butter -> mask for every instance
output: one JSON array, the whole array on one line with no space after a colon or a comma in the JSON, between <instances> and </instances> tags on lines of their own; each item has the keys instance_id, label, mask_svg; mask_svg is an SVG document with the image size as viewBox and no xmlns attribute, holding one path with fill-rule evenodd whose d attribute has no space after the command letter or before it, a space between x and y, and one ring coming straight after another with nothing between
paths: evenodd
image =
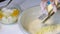
<instances>
[{"instance_id":1,"label":"butter","mask_svg":"<svg viewBox=\"0 0 60 34\"><path fill-rule=\"evenodd\" d=\"M48 12L50 12L53 8L52 4L51 4L47 6Z\"/></svg>"},{"instance_id":2,"label":"butter","mask_svg":"<svg viewBox=\"0 0 60 34\"><path fill-rule=\"evenodd\" d=\"M39 30L37 34L56 34L60 32L60 24L56 24L58 25L51 25L43 27Z\"/></svg>"},{"instance_id":3,"label":"butter","mask_svg":"<svg viewBox=\"0 0 60 34\"><path fill-rule=\"evenodd\" d=\"M56 26L45 26L44 28L43 26L37 34L48 34L46 33L50 34L51 33L52 34L53 32L56 28Z\"/></svg>"}]
</instances>

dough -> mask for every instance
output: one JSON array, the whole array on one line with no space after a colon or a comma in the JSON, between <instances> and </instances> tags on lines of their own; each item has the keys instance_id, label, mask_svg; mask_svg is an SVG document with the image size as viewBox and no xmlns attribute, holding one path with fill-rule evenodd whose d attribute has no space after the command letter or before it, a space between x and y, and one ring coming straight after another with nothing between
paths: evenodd
<instances>
[{"instance_id":1,"label":"dough","mask_svg":"<svg viewBox=\"0 0 60 34\"><path fill-rule=\"evenodd\" d=\"M28 29L30 33L31 31L31 34L36 34L36 32L45 24L39 23L42 21L38 19L37 19L35 20L34 21L30 23Z\"/></svg>"},{"instance_id":2,"label":"dough","mask_svg":"<svg viewBox=\"0 0 60 34\"><path fill-rule=\"evenodd\" d=\"M45 26L45 24L41 23L41 20L39 19L37 19L33 21L29 24L28 31L32 34L56 34L60 32L60 25L56 24L57 25L52 25L50 24L49 26L49 24ZM49 22L51 21L46 21Z\"/></svg>"}]
</instances>

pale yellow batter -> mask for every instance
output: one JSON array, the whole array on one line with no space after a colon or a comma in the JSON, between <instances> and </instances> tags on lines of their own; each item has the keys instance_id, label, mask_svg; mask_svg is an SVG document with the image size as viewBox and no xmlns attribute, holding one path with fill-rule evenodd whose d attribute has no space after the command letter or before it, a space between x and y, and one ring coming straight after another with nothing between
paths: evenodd
<instances>
[{"instance_id":1,"label":"pale yellow batter","mask_svg":"<svg viewBox=\"0 0 60 34\"><path fill-rule=\"evenodd\" d=\"M48 26L43 26L45 25L41 23L41 20L37 19L35 20L29 24L29 25L28 29L31 34L58 34L56 33L60 32L60 25L56 24L57 25L53 25L49 24ZM50 22L52 21L47 21L47 23Z\"/></svg>"}]
</instances>

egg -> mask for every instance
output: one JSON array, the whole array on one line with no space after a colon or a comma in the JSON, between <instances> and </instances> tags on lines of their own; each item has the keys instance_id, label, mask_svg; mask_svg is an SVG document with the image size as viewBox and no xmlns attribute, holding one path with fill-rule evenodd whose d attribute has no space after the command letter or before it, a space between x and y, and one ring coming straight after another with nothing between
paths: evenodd
<instances>
[{"instance_id":1,"label":"egg","mask_svg":"<svg viewBox=\"0 0 60 34\"><path fill-rule=\"evenodd\" d=\"M18 18L14 17L8 16L10 17L5 18L7 17L3 17L2 19L2 23L6 24L10 24L15 22L17 19Z\"/></svg>"},{"instance_id":2,"label":"egg","mask_svg":"<svg viewBox=\"0 0 60 34\"><path fill-rule=\"evenodd\" d=\"M17 9L13 9L13 14L12 12L11 16L18 16L19 14L19 10Z\"/></svg>"},{"instance_id":3,"label":"egg","mask_svg":"<svg viewBox=\"0 0 60 34\"><path fill-rule=\"evenodd\" d=\"M0 19L2 19L3 15L3 14L0 10Z\"/></svg>"},{"instance_id":4,"label":"egg","mask_svg":"<svg viewBox=\"0 0 60 34\"><path fill-rule=\"evenodd\" d=\"M17 9L15 9L3 8L1 12L0 10L0 18L2 23L5 24L11 24L16 22L18 18L19 12L19 10Z\"/></svg>"},{"instance_id":5,"label":"egg","mask_svg":"<svg viewBox=\"0 0 60 34\"><path fill-rule=\"evenodd\" d=\"M2 9L4 16L8 16L14 11L12 9L4 8Z\"/></svg>"}]
</instances>

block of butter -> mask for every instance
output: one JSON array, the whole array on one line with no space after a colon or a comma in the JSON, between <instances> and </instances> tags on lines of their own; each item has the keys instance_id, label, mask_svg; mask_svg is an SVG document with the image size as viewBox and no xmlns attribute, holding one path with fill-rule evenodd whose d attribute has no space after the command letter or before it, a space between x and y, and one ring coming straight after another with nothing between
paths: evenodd
<instances>
[{"instance_id":1,"label":"block of butter","mask_svg":"<svg viewBox=\"0 0 60 34\"><path fill-rule=\"evenodd\" d=\"M50 12L53 8L52 4L51 4L47 6L48 12Z\"/></svg>"}]
</instances>

